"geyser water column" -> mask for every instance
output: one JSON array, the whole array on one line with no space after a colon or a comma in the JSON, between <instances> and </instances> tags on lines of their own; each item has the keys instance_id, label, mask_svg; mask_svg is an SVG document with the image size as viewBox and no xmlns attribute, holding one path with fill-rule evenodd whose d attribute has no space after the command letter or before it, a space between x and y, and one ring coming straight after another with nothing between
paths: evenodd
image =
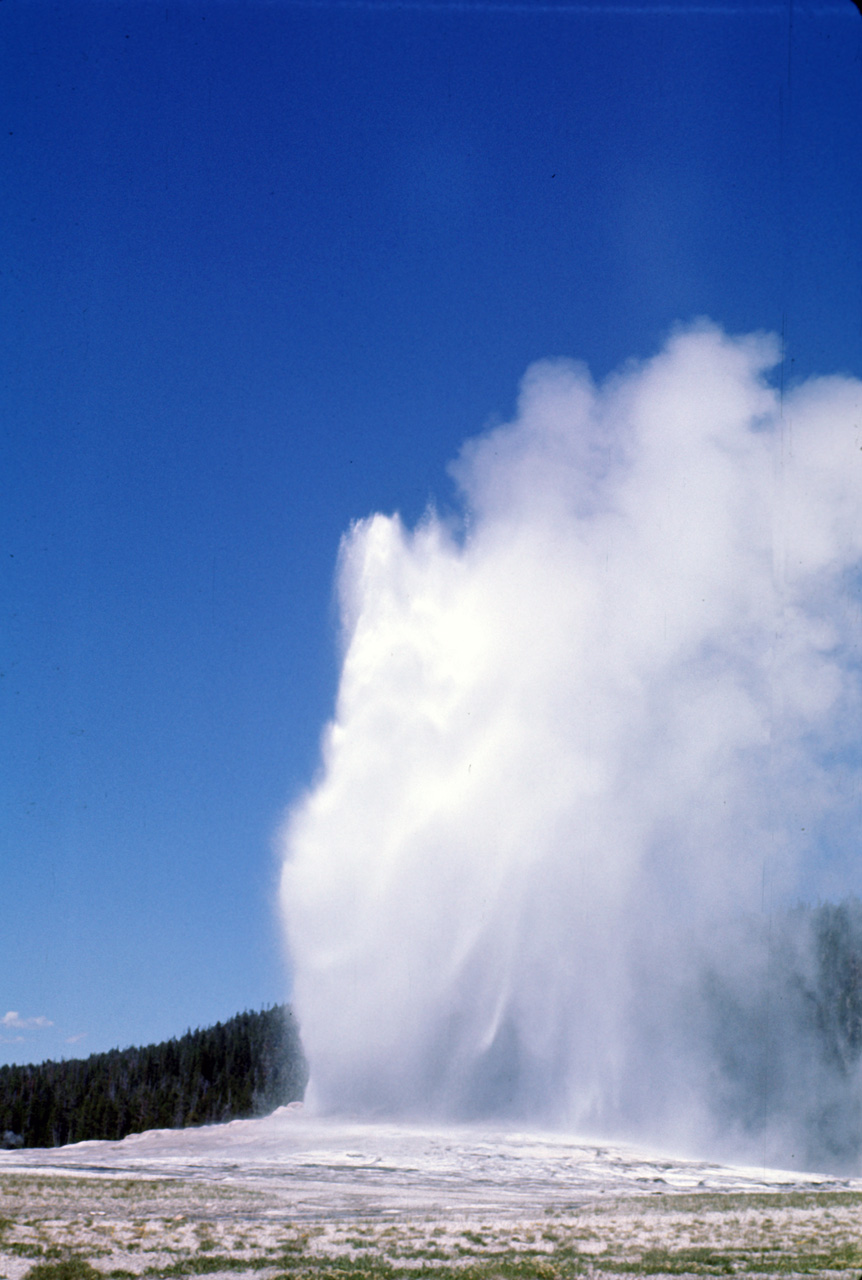
<instances>
[{"instance_id":1,"label":"geyser water column","mask_svg":"<svg viewBox=\"0 0 862 1280\"><path fill-rule=\"evenodd\" d=\"M467 443L452 470L463 499L463 520L442 519L432 511L411 531L394 515L363 519L343 538L338 575L344 657L335 715L324 734L321 776L286 821L281 897L294 977L294 999L311 1068L311 1098L321 1110L449 1117L502 1114L680 1141L710 1124L709 1051L696 974L728 948L722 924L763 909L765 862L772 896L812 882L814 857L835 859L839 830L854 802L859 695L858 618L848 606L848 585L862 554L862 403L859 383L845 377L811 381L780 397L765 376L779 358L776 341L761 335L733 339L704 322L676 332L662 352L595 387L585 367L566 361L539 363L525 376L515 420ZM740 955L737 930L732 965L754 974L763 957ZM829 769L841 753L842 791Z\"/></svg>"}]
</instances>

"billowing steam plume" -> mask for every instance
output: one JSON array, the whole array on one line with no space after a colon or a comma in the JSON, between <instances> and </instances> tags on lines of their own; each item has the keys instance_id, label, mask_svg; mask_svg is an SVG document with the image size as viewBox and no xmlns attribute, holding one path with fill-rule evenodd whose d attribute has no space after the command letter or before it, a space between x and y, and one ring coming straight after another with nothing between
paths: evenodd
<instances>
[{"instance_id":1,"label":"billowing steam plume","mask_svg":"<svg viewBox=\"0 0 862 1280\"><path fill-rule=\"evenodd\" d=\"M338 576L345 654L335 716L325 735L321 777L288 819L282 898L295 977L294 998L312 1071L312 1097L323 1110L446 1118L506 1115L595 1134L617 1134L786 1161L837 1157L827 1131L858 1120L858 1056L851 1026L834 1053L822 1047L822 941L835 919L786 911L797 895L844 893L848 842L859 815L859 566L862 555L862 384L841 376L810 381L782 396L764 375L778 362L777 342L763 335L732 339L705 322L676 333L658 356L595 386L584 366L567 361L539 362L524 377L516 419L467 443L452 470L463 499L462 520L429 515L411 532L393 515L358 522L344 539ZM850 906L842 919L851 945L859 922Z\"/></svg>"}]
</instances>

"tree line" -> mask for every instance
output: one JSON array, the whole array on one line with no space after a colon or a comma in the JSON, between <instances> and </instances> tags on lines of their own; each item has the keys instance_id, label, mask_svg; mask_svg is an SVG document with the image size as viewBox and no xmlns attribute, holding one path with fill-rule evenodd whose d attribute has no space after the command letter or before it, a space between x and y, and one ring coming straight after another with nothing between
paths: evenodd
<instances>
[{"instance_id":1,"label":"tree line","mask_svg":"<svg viewBox=\"0 0 862 1280\"><path fill-rule=\"evenodd\" d=\"M226 1021L158 1044L94 1054L85 1059L0 1067L0 1147L48 1147L92 1139L118 1140L130 1134L154 1128L175 1128L267 1114L279 1106L303 1098L308 1072L295 1019L289 1006L277 1006L257 1012L244 1012Z\"/></svg>"}]
</instances>

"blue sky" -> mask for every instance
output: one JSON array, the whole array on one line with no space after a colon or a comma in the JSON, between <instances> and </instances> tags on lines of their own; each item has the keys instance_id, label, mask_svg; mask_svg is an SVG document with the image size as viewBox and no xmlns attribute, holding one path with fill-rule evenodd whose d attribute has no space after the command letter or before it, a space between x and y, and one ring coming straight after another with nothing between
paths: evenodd
<instances>
[{"instance_id":1,"label":"blue sky","mask_svg":"<svg viewBox=\"0 0 862 1280\"><path fill-rule=\"evenodd\" d=\"M375 509L416 521L431 499L445 510L455 496L445 468L465 438L510 414L524 368L541 356L577 356L600 378L629 358L653 354L673 323L707 314L734 333L766 328L784 336L786 382L814 373L862 373L862 149L862 19L853 4L576 4L100 3L5 3L0 10L2 209L2 656L0 1061L30 1061L155 1040L286 997L290 988L274 903L278 870L273 838L287 806L312 780L338 677L332 582L341 533Z\"/></svg>"}]
</instances>

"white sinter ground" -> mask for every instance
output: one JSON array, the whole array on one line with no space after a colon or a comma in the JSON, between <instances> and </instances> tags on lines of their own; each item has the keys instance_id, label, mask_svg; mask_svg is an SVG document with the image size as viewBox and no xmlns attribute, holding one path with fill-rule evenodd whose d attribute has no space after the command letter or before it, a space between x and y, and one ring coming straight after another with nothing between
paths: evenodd
<instances>
[{"instance_id":1,"label":"white sinter ground","mask_svg":"<svg viewBox=\"0 0 862 1280\"><path fill-rule=\"evenodd\" d=\"M4 1280L174 1280L204 1274L224 1280L331 1280L340 1275L376 1280L414 1280L434 1274L441 1280L558 1280L731 1273L765 1280L815 1274L825 1278L862 1269L862 1180L709 1163L546 1132L469 1127L425 1127L323 1120L286 1108L268 1118L184 1131L154 1131L116 1142L86 1142L58 1149L0 1153L0 1277Z\"/></svg>"},{"instance_id":2,"label":"white sinter ground","mask_svg":"<svg viewBox=\"0 0 862 1280\"><path fill-rule=\"evenodd\" d=\"M489 1212L502 1216L541 1213L608 1194L708 1191L743 1192L810 1187L862 1189L862 1180L841 1179L822 1174L725 1165L664 1155L631 1146L588 1141L557 1133L476 1126L427 1127L316 1118L294 1108L281 1108L270 1117L183 1130L155 1130L116 1142L90 1141L59 1148L0 1153L0 1173L40 1169L71 1173L95 1172L152 1177L183 1177L230 1183L264 1182L304 1217L344 1213Z\"/></svg>"}]
</instances>

